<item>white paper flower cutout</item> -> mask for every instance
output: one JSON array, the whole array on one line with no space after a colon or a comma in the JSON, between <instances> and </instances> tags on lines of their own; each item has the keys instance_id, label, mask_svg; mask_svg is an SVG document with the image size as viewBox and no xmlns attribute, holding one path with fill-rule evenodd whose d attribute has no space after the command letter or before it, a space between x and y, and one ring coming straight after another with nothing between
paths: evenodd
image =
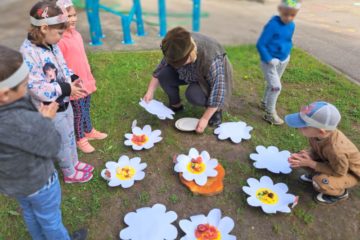
<instances>
[{"instance_id":1,"label":"white paper flower cutout","mask_svg":"<svg viewBox=\"0 0 360 240\"><path fill-rule=\"evenodd\" d=\"M191 148L188 155L181 154L177 156L176 163L174 170L179 173L182 173L183 178L188 181L192 181L194 180L197 185L204 186L207 182L208 177L215 177L218 173L216 169L218 162L216 159L211 159L209 153L206 151L202 151L200 155L196 148Z\"/></svg>"},{"instance_id":2,"label":"white paper flower cutout","mask_svg":"<svg viewBox=\"0 0 360 240\"><path fill-rule=\"evenodd\" d=\"M147 163L141 163L141 158L137 157L131 159L127 156L124 155L119 158L118 162L110 161L106 163L106 169L102 169L101 175L104 179L109 181L108 186L113 187L120 186L124 188L128 188L134 185L134 182L142 180L145 176L145 172L143 170L147 167Z\"/></svg>"},{"instance_id":3,"label":"white paper flower cutout","mask_svg":"<svg viewBox=\"0 0 360 240\"><path fill-rule=\"evenodd\" d=\"M247 140L251 138L250 131L252 131L253 127L247 125L245 122L240 121L238 122L226 122L221 124L214 130L214 134L218 134L218 139L223 140L230 138L232 142L236 143L240 143L243 139Z\"/></svg>"},{"instance_id":4,"label":"white paper flower cutout","mask_svg":"<svg viewBox=\"0 0 360 240\"><path fill-rule=\"evenodd\" d=\"M154 144L161 141L162 139L160 130L156 130L152 131L150 125L145 125L142 130L141 128L136 126L132 128L132 134L129 133L124 135L126 139L124 143L127 146L131 146L135 150L149 149L155 146L154 145Z\"/></svg>"},{"instance_id":5,"label":"white paper flower cutout","mask_svg":"<svg viewBox=\"0 0 360 240\"><path fill-rule=\"evenodd\" d=\"M253 178L248 178L247 182L249 186L245 186L241 189L250 196L247 199L248 204L255 207L261 207L264 212L269 214L278 212L290 213L291 211L288 205L294 203L297 198L293 195L288 193L288 188L286 184L282 183L273 184L273 181L267 176L262 176L259 181Z\"/></svg>"},{"instance_id":6,"label":"white paper flower cutout","mask_svg":"<svg viewBox=\"0 0 360 240\"><path fill-rule=\"evenodd\" d=\"M250 155L250 159L254 160L254 167L260 169L266 169L271 172L279 174L277 173L289 174L292 170L288 161L289 156L290 157L291 153L288 151L279 151L278 147L272 146L271 146L267 148L263 146L257 146L256 149L257 153L254 153Z\"/></svg>"},{"instance_id":7,"label":"white paper flower cutout","mask_svg":"<svg viewBox=\"0 0 360 240\"><path fill-rule=\"evenodd\" d=\"M221 218L221 209L212 209L209 213L207 217L203 215L198 215L190 217L190 221L186 219L179 222L180 228L184 231L186 235L179 240L236 240L236 236L230 235L230 233L234 227L234 220L228 217Z\"/></svg>"},{"instance_id":8,"label":"white paper flower cutout","mask_svg":"<svg viewBox=\"0 0 360 240\"><path fill-rule=\"evenodd\" d=\"M147 207L138 209L134 212L129 213L125 216L124 220L128 227L120 231L120 239L127 240L171 240L176 239L178 233L176 227L172 224L177 218L177 214L172 211L166 212L166 207L161 204L156 204L152 207Z\"/></svg>"},{"instance_id":9,"label":"white paper flower cutout","mask_svg":"<svg viewBox=\"0 0 360 240\"><path fill-rule=\"evenodd\" d=\"M159 119L164 120L167 118L169 119L173 119L174 111L173 111L162 103L162 102L155 100L151 100L151 101L147 103L142 99L141 99L139 103L139 105L143 107L146 111L152 114L157 116Z\"/></svg>"}]
</instances>

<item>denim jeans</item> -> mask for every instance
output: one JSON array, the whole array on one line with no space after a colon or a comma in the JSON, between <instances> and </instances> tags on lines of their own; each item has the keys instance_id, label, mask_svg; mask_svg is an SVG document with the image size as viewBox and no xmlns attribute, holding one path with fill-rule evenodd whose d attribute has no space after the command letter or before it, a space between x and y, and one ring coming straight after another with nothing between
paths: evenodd
<instances>
[{"instance_id":1,"label":"denim jeans","mask_svg":"<svg viewBox=\"0 0 360 240\"><path fill-rule=\"evenodd\" d=\"M281 79L282 76L289 62L290 58L290 55L288 58L281 62L275 65L267 63L262 62L261 65L264 76L267 83L266 86L264 96L262 101L265 103L267 113L272 113L276 112L276 104L282 88Z\"/></svg>"},{"instance_id":2,"label":"denim jeans","mask_svg":"<svg viewBox=\"0 0 360 240\"><path fill-rule=\"evenodd\" d=\"M55 171L44 186L36 192L26 197L21 197L17 198L23 211L23 217L32 239L37 240L70 240L70 237L62 222L61 209L61 189L57 174Z\"/></svg>"}]
</instances>

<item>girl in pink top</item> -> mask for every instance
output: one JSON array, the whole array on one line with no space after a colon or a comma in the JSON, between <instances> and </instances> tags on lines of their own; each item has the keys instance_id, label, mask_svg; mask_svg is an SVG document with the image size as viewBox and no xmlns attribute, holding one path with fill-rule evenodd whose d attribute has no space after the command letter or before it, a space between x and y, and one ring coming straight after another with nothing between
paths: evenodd
<instances>
[{"instance_id":1,"label":"girl in pink top","mask_svg":"<svg viewBox=\"0 0 360 240\"><path fill-rule=\"evenodd\" d=\"M76 11L71 1L72 0L63 0L62 3L63 7L68 11L68 20L69 24L68 28L64 33L62 38L58 44L69 67L82 81L83 88L87 91L88 95L83 98L72 98L71 103L73 107L74 115L75 134L78 148L85 153L92 153L95 149L89 142L89 140L97 139L101 140L106 138L107 134L99 132L92 127L90 115L90 104L91 94L95 92L96 90L95 80L91 72L91 71L86 54L82 38L80 34L75 28L77 18Z\"/></svg>"}]
</instances>

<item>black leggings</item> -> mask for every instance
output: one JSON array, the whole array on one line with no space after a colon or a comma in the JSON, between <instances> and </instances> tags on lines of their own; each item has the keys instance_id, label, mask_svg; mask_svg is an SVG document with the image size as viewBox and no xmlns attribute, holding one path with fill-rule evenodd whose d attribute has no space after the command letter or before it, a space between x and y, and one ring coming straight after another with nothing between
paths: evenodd
<instances>
[{"instance_id":1,"label":"black leggings","mask_svg":"<svg viewBox=\"0 0 360 240\"><path fill-rule=\"evenodd\" d=\"M179 104L181 101L179 94L179 86L188 84L184 81L179 79L179 76L176 70L170 66L166 66L159 72L158 79L162 88L168 96L169 100L169 104L173 106ZM206 106L208 99L202 90L199 84L195 83L190 83L186 90L185 95L188 101L192 104L198 106Z\"/></svg>"}]
</instances>

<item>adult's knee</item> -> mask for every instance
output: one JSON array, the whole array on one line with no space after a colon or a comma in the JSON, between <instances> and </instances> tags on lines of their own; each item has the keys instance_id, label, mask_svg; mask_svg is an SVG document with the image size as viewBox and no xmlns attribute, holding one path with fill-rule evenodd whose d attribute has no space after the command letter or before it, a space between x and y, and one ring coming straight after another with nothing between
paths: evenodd
<instances>
[{"instance_id":1,"label":"adult's knee","mask_svg":"<svg viewBox=\"0 0 360 240\"><path fill-rule=\"evenodd\" d=\"M158 79L161 84L164 83L170 79L178 79L178 74L174 68L170 66L164 66L166 67L162 68L158 74Z\"/></svg>"},{"instance_id":2,"label":"adult's knee","mask_svg":"<svg viewBox=\"0 0 360 240\"><path fill-rule=\"evenodd\" d=\"M203 92L199 84L191 84L186 90L185 95L188 101L192 104L198 106L206 106L207 100L207 98Z\"/></svg>"}]
</instances>

